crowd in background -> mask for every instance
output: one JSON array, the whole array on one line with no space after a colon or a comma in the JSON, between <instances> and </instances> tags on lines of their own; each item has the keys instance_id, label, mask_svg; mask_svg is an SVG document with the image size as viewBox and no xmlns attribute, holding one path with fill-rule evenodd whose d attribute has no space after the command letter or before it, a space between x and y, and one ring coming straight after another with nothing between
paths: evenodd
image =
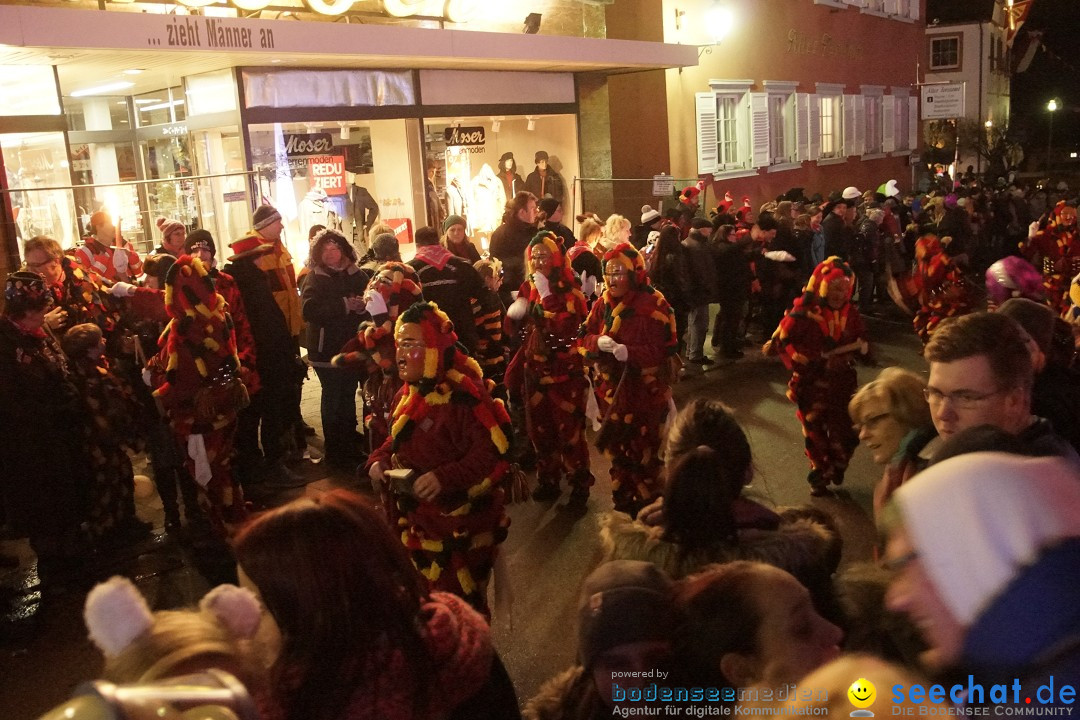
<instances>
[{"instance_id":1,"label":"crowd in background","mask_svg":"<svg viewBox=\"0 0 1080 720\"><path fill-rule=\"evenodd\" d=\"M147 450L169 533L197 530L236 556L240 586L215 589L195 612L150 613L132 585L116 579L90 593L86 621L113 680L137 683L210 665L240 676L266 718L518 718L520 701L490 640L488 584L510 526L507 505L527 494L552 503L569 487L568 510L584 515L592 487L587 426L609 459L614 508L601 522L605 562L585 580L579 606L578 661L524 706L530 718L600 718L620 708L671 702L641 695L641 670L664 670L667 687L767 689L802 681L846 652L867 652L902 667L870 664L881 677L942 678L974 671L985 684L1012 677L1033 690L1048 677L1080 679L1079 616L1073 598L1080 566L1080 457L1076 453L1080 382L1072 367L1073 280L1080 262L1075 205L1067 190L990 189L968 180L945 192L903 196L892 180L865 194L852 186L824 198L793 190L757 209L728 195L714 208L701 207L702 185L684 189L664 214L645 205L638 221L582 215L575 236L558 201L521 192L513 196L484 256L466 236L462 216L416 231L416 255L405 263L390 228L376 226L359 250L333 229L312 228L310 261L299 275L281 241L281 216L262 205L220 269L210 233L162 220L162 245L144 259L129 251L105 213L95 213L86 243L67 254L49 237L25 243L26 268L7 278L0 330L0 417L12 433L0 452L4 521L30 538L44 582L71 575L88 557L146 537L151 529L135 517L132 453ZM677 413L670 388L682 375L760 344L792 371L788 392L803 430L811 495L831 495L860 441L883 469L873 499L882 539L874 562L840 568L842 538L833 518L812 505L777 509L753 496L754 461L736 410L697 399ZM244 492L260 485L294 487L308 432L298 406L309 367L319 376L326 461L372 481L373 501L340 490L252 517ZM860 390L853 363L876 361L863 316L907 311L923 343L929 378L891 368ZM740 699L695 696L694 707L730 705ZM973 279L985 270L990 312ZM214 640L213 652L192 647L191 636Z\"/></svg>"}]
</instances>

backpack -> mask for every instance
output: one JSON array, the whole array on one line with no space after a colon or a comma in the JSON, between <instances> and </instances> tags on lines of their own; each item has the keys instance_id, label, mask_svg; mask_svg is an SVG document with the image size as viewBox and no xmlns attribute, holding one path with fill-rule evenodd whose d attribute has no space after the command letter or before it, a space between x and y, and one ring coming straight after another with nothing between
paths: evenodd
<instances>
[{"instance_id":1,"label":"backpack","mask_svg":"<svg viewBox=\"0 0 1080 720\"><path fill-rule=\"evenodd\" d=\"M825 260L825 241L823 229L820 227L813 231L813 237L810 250L810 256L812 267L816 268L816 266Z\"/></svg>"}]
</instances>

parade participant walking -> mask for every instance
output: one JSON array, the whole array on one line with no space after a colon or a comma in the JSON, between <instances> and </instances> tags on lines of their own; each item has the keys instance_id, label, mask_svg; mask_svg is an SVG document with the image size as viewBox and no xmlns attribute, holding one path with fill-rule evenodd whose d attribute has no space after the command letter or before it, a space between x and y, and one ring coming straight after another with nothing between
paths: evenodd
<instances>
[{"instance_id":1,"label":"parade participant walking","mask_svg":"<svg viewBox=\"0 0 1080 720\"><path fill-rule=\"evenodd\" d=\"M506 342L504 336L504 326L506 311L499 296L499 290L503 282L503 272L501 263L497 259L489 258L477 262L474 266L484 283L484 288L473 310L476 329L478 339L474 356L482 368L485 378L492 381L496 387L493 395L505 399L506 392L503 382L507 364Z\"/></svg>"},{"instance_id":2,"label":"parade participant walking","mask_svg":"<svg viewBox=\"0 0 1080 720\"><path fill-rule=\"evenodd\" d=\"M612 460L611 477L615 510L633 515L659 493L661 428L669 411L671 384L677 372L674 368L677 345L674 314L664 297L650 285L640 253L626 242L607 252L605 259L606 290L593 306L583 328L583 344L587 359L595 364L598 380L597 397L605 419L596 444Z\"/></svg>"},{"instance_id":3,"label":"parade participant walking","mask_svg":"<svg viewBox=\"0 0 1080 720\"><path fill-rule=\"evenodd\" d=\"M813 496L827 495L829 484L841 485L852 453L859 442L847 406L856 390L857 382L853 361L856 354L866 356L869 350L862 318L850 301L853 287L853 273L846 263L834 255L815 268L802 296L796 300L763 350L767 355L776 351L792 374L787 395L797 406L796 416L801 424L811 469L807 479Z\"/></svg>"},{"instance_id":4,"label":"parade participant walking","mask_svg":"<svg viewBox=\"0 0 1080 720\"><path fill-rule=\"evenodd\" d=\"M925 346L943 318L966 314L975 310L968 284L961 270L953 261L937 237L931 234L918 239L915 250L917 278L920 289L919 296L921 304L913 320L914 329Z\"/></svg>"},{"instance_id":5,"label":"parade participant walking","mask_svg":"<svg viewBox=\"0 0 1080 720\"><path fill-rule=\"evenodd\" d=\"M401 386L396 360L394 329L398 316L413 304L424 300L416 271L409 265L399 262L387 262L379 268L362 297L365 309L371 319L362 323L355 337L346 343L331 361L335 367L361 367L366 378L361 388L366 411L364 420L369 452L382 446L390 432L390 417L393 399Z\"/></svg>"},{"instance_id":6,"label":"parade participant walking","mask_svg":"<svg viewBox=\"0 0 1080 720\"><path fill-rule=\"evenodd\" d=\"M505 513L503 481L510 466L507 457L512 429L502 401L492 399L477 362L457 349L457 338L449 318L433 304L424 302L413 305L399 316L395 331L398 370L404 385L395 400L391 421L391 435L368 461L369 475L383 493L392 493L393 502L386 504L392 526L400 528L402 541L419 571L426 577L432 590L453 592L487 615L487 583L501 542L506 538L509 519Z\"/></svg>"},{"instance_id":7,"label":"parade participant walking","mask_svg":"<svg viewBox=\"0 0 1080 720\"><path fill-rule=\"evenodd\" d=\"M201 261L185 254L174 265L166 280L166 308L172 319L162 337L162 348L158 361L165 371L165 381L154 393L168 416L178 443L186 452L186 468L198 485L199 503L216 533L226 539L247 516L241 487L235 480L230 466L239 411L248 404L248 394L241 379L232 322L224 298L215 291L213 283Z\"/></svg>"},{"instance_id":8,"label":"parade participant walking","mask_svg":"<svg viewBox=\"0 0 1080 720\"><path fill-rule=\"evenodd\" d=\"M1071 278L1080 272L1080 234L1077 229L1077 209L1060 201L1052 212L1050 222L1045 229L1034 234L1021 247L1026 257L1030 260L1039 257L1043 273L1043 282L1047 298L1051 305L1060 315L1066 310L1065 303Z\"/></svg>"},{"instance_id":9,"label":"parade participant walking","mask_svg":"<svg viewBox=\"0 0 1080 720\"><path fill-rule=\"evenodd\" d=\"M536 452L538 485L532 494L535 500L550 501L559 497L561 480L564 474L572 488L570 505L577 509L584 509L593 480L589 467L589 453L585 438L585 412L588 388L577 334L587 315L585 299L553 233L542 231L531 241L529 251L529 278L521 285L517 299L507 312L509 319L520 323L523 338L519 351L527 432Z\"/></svg>"}]
</instances>

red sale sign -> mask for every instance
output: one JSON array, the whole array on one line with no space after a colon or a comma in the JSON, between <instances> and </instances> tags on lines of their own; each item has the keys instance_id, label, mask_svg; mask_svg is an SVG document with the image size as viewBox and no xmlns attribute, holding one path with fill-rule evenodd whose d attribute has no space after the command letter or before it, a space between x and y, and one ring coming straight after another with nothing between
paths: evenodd
<instances>
[{"instance_id":1,"label":"red sale sign","mask_svg":"<svg viewBox=\"0 0 1080 720\"><path fill-rule=\"evenodd\" d=\"M318 156L309 158L309 177L311 181L311 187L322 189L329 195L347 195L344 161L344 156Z\"/></svg>"}]
</instances>

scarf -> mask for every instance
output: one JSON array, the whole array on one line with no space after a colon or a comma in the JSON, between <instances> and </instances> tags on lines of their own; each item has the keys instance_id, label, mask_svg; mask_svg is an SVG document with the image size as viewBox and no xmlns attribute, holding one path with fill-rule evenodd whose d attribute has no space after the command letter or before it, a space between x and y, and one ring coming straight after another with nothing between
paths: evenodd
<instances>
[{"instance_id":1,"label":"scarf","mask_svg":"<svg viewBox=\"0 0 1080 720\"><path fill-rule=\"evenodd\" d=\"M456 256L442 245L429 245L417 248L415 257L440 271L444 268L451 258Z\"/></svg>"}]
</instances>

